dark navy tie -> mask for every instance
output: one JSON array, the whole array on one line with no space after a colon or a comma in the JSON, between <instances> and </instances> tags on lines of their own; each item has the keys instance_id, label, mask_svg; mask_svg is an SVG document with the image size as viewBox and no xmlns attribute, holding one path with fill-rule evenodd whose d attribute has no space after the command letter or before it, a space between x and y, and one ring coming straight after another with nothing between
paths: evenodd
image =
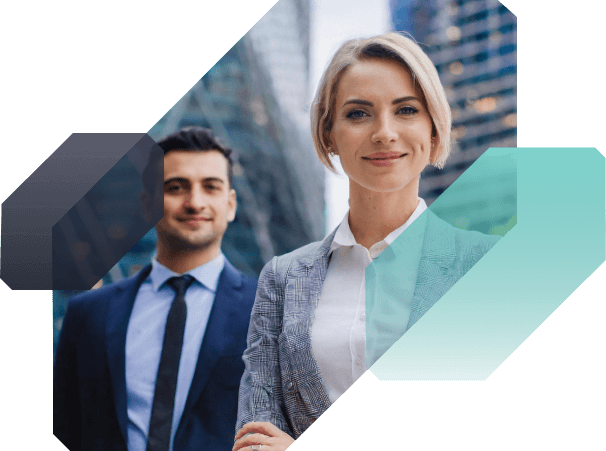
<instances>
[{"instance_id":1,"label":"dark navy tie","mask_svg":"<svg viewBox=\"0 0 606 451\"><path fill-rule=\"evenodd\" d=\"M185 292L194 279L189 274L184 276L171 278L166 283L174 289L176 294L168 314L165 331L163 345L154 394L151 417L148 434L147 451L169 451L170 439L180 358L182 349L187 310L185 299Z\"/></svg>"}]
</instances>

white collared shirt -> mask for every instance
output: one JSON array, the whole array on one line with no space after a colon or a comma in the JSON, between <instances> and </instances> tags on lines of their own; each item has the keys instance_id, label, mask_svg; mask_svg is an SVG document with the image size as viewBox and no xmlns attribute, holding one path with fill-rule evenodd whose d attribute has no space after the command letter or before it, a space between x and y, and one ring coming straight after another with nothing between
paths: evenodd
<instances>
[{"instance_id":1,"label":"white collared shirt","mask_svg":"<svg viewBox=\"0 0 606 451\"><path fill-rule=\"evenodd\" d=\"M368 249L357 243L349 227L348 219L349 211L345 216L337 230L329 251L330 261L315 314L311 333L312 349L328 391L329 397L332 403L349 388L368 368L366 352L366 315L365 292L365 268L375 259L416 219L427 209L424 199L420 199L417 207L408 220L382 240L374 244ZM413 289L416 273L413 277Z\"/></svg>"}]
</instances>

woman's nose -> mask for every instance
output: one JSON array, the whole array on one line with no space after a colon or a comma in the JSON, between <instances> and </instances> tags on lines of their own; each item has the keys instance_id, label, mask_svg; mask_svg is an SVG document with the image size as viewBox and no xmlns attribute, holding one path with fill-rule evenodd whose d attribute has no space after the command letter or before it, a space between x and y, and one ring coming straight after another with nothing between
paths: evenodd
<instances>
[{"instance_id":1,"label":"woman's nose","mask_svg":"<svg viewBox=\"0 0 606 451\"><path fill-rule=\"evenodd\" d=\"M380 144L384 145L397 140L397 133L394 122L394 118L390 117L379 117L376 121L376 125L372 135L371 140L373 143Z\"/></svg>"}]
</instances>

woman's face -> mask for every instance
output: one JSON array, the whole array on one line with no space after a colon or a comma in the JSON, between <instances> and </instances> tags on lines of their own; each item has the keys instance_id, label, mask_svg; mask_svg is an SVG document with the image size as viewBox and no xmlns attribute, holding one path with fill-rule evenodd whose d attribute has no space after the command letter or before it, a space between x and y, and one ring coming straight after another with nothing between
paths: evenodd
<instances>
[{"instance_id":1,"label":"woman's face","mask_svg":"<svg viewBox=\"0 0 606 451\"><path fill-rule=\"evenodd\" d=\"M337 89L334 122L329 139L330 149L339 155L344 171L348 175L352 188L359 186L372 191L390 192L402 189L411 183L418 184L420 173L429 163L432 144L432 120L429 114L420 88L415 88L410 72L398 62L390 60L371 59L358 62L345 70Z\"/></svg>"}]
</instances>

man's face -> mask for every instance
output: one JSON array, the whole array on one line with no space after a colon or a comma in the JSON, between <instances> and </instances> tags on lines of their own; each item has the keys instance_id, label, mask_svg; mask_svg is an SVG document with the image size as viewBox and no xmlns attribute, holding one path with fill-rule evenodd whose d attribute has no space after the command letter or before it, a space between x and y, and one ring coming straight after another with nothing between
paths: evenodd
<instances>
[{"instance_id":1,"label":"man's face","mask_svg":"<svg viewBox=\"0 0 606 451\"><path fill-rule=\"evenodd\" d=\"M236 192L229 187L228 174L228 161L219 151L186 151L176 150L166 154L164 158L164 216L156 226L159 241L171 251L183 251L200 250L213 245L219 246L228 224L234 219L236 210Z\"/></svg>"}]
</instances>

